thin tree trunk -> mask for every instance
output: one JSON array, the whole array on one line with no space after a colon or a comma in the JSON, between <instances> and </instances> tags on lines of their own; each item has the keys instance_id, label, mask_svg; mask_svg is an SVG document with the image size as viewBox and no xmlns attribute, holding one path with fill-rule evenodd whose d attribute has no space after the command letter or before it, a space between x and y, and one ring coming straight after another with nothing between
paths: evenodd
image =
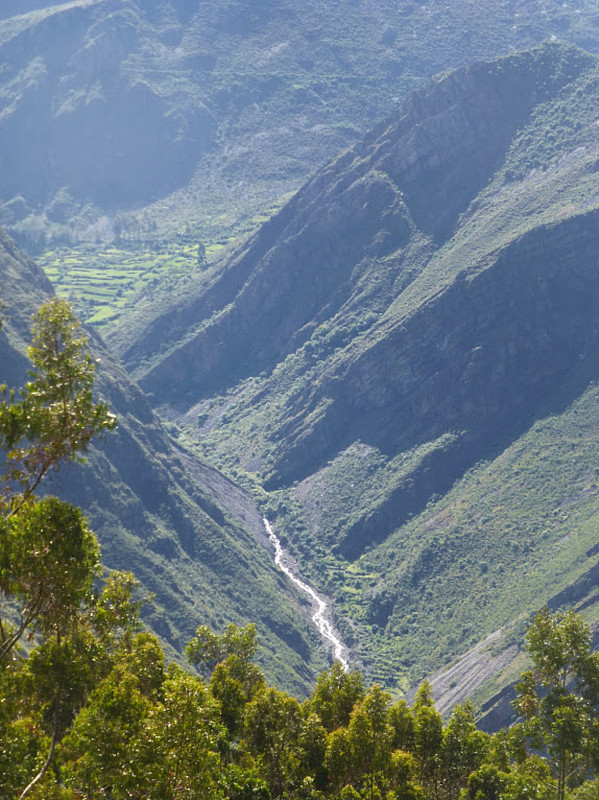
<instances>
[{"instance_id":1,"label":"thin tree trunk","mask_svg":"<svg viewBox=\"0 0 599 800\"><path fill-rule=\"evenodd\" d=\"M567 758L567 754L563 751L560 758L560 762L558 774L558 800L565 800L565 784L566 780Z\"/></svg>"},{"instance_id":2,"label":"thin tree trunk","mask_svg":"<svg viewBox=\"0 0 599 800\"><path fill-rule=\"evenodd\" d=\"M46 761L37 775L32 780L19 796L19 800L23 800L28 793L43 777L50 766L54 753L58 735L58 713L59 705L57 699L54 712L53 731L50 749Z\"/></svg>"}]
</instances>

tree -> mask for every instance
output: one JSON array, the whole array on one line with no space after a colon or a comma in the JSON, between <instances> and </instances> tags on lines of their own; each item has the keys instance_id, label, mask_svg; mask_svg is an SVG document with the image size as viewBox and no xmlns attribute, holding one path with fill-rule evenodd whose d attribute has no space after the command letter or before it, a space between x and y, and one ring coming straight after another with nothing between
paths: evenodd
<instances>
[{"instance_id":1,"label":"tree","mask_svg":"<svg viewBox=\"0 0 599 800\"><path fill-rule=\"evenodd\" d=\"M466 787L470 775L483 764L488 748L488 737L476 729L473 710L469 702L454 708L449 722L444 729L440 760L440 768L443 784L443 793L447 800L457 800L462 789Z\"/></svg>"},{"instance_id":2,"label":"tree","mask_svg":"<svg viewBox=\"0 0 599 800\"><path fill-rule=\"evenodd\" d=\"M216 666L210 680L210 691L213 698L219 702L221 718L228 731L231 739L236 739L242 731L245 708L248 702L255 696L257 692L265 687L264 675L256 665L241 658L235 654L231 654L221 663Z\"/></svg>"},{"instance_id":3,"label":"tree","mask_svg":"<svg viewBox=\"0 0 599 800\"><path fill-rule=\"evenodd\" d=\"M243 665L250 663L254 656L257 648L257 638L255 625L249 624L243 628L239 628L231 622L227 627L224 633L220 636L205 625L200 625L197 629L195 635L186 646L186 654L189 662L197 667L204 675L209 676L217 664L223 662L229 655L236 655Z\"/></svg>"},{"instance_id":4,"label":"tree","mask_svg":"<svg viewBox=\"0 0 599 800\"><path fill-rule=\"evenodd\" d=\"M29 380L19 394L2 387L3 400L0 404L0 448L4 453L4 468L0 478L3 484L0 506L5 516L13 516L33 494L48 471L70 461L77 460L85 453L94 437L115 427L117 421L104 403L94 403L92 396L95 365L87 349L87 340L70 305L64 301L54 298L43 305L34 319L31 344L27 351L33 367Z\"/></svg>"},{"instance_id":5,"label":"tree","mask_svg":"<svg viewBox=\"0 0 599 800\"><path fill-rule=\"evenodd\" d=\"M148 770L153 761L151 743L146 734L147 721L153 708L152 698L147 696L141 689L138 675L124 664L120 664L93 690L87 703L77 717L63 747L65 755L72 764L68 771L67 783L93 796L107 795L116 799L147 796Z\"/></svg>"},{"instance_id":6,"label":"tree","mask_svg":"<svg viewBox=\"0 0 599 800\"><path fill-rule=\"evenodd\" d=\"M267 783L273 797L280 797L285 790L293 786L301 761L300 739L302 731L302 717L301 708L297 700L273 688L263 688L246 707L245 716L243 742L248 751L256 760L262 770L262 776Z\"/></svg>"},{"instance_id":7,"label":"tree","mask_svg":"<svg viewBox=\"0 0 599 800\"><path fill-rule=\"evenodd\" d=\"M367 792L367 797L372 798L382 793L390 776L391 760L393 745L394 731L389 722L390 695L375 684L357 707L353 711L348 730L354 745L354 752L363 767L364 781Z\"/></svg>"},{"instance_id":8,"label":"tree","mask_svg":"<svg viewBox=\"0 0 599 800\"><path fill-rule=\"evenodd\" d=\"M319 716L322 724L326 730L330 732L342 726L348 726L351 713L356 703L364 698L365 690L360 672L347 672L339 662L335 662L329 671L323 671L319 676L310 701L310 709Z\"/></svg>"},{"instance_id":9,"label":"tree","mask_svg":"<svg viewBox=\"0 0 599 800\"><path fill-rule=\"evenodd\" d=\"M413 783L416 766L413 755L396 747L396 731L391 721L390 696L375 684L361 701L353 709L348 726L338 728L330 734L325 760L331 782L340 792L339 797L364 798L368 800L392 800L396 797L406 799L419 797L421 793Z\"/></svg>"},{"instance_id":10,"label":"tree","mask_svg":"<svg viewBox=\"0 0 599 800\"><path fill-rule=\"evenodd\" d=\"M327 787L327 772L324 764L326 755L327 743L327 733L318 716L309 710L309 704L304 704L303 713L303 719L299 738L300 758L299 768L300 776L304 782L311 781L315 790L321 790Z\"/></svg>"},{"instance_id":11,"label":"tree","mask_svg":"<svg viewBox=\"0 0 599 800\"><path fill-rule=\"evenodd\" d=\"M0 481L0 600L19 603L19 622L13 627L5 619L0 622L0 660L5 659L26 630L39 623L46 634L50 623L54 629L76 611L98 569L98 547L81 514L76 508L55 498L36 500L34 494L48 471L79 458L86 452L93 437L115 427L115 419L104 403L93 403L92 392L95 366L86 348L87 342L69 304L54 298L41 307L34 320L31 345L27 350L33 366L26 386L17 395L3 387L0 405L0 445L4 458Z\"/></svg>"},{"instance_id":12,"label":"tree","mask_svg":"<svg viewBox=\"0 0 599 800\"><path fill-rule=\"evenodd\" d=\"M49 725L51 732L47 756L36 774L19 795L22 799L46 774L69 715L67 699L73 679L70 651L81 610L92 602L92 584L99 571L99 547L79 509L54 497L36 498L35 493L47 473L70 461L80 459L94 436L115 427L115 419L103 403L93 403L92 390L95 366L86 348L87 341L68 303L53 298L41 307L34 320L28 353L33 367L25 387L18 392L0 386L0 450L3 456L0 471L0 600L4 606L0 618L0 666L5 691L18 697L18 682L26 679L35 686L28 703L18 702L2 721L6 733L18 731L23 706L32 709L36 698L41 702L39 723ZM24 671L15 654L18 642L27 630L42 637ZM25 741L22 730L13 742ZM1 755L11 758L10 748Z\"/></svg>"},{"instance_id":13,"label":"tree","mask_svg":"<svg viewBox=\"0 0 599 800\"><path fill-rule=\"evenodd\" d=\"M562 614L551 615L545 607L536 616L527 633L528 650L533 663L533 669L524 673L517 687L516 707L526 720L526 731L535 750L546 751L551 769L557 780L557 800L564 800L568 780L581 779L591 766L596 765L599 754L599 723L597 719L599 700L599 654L591 652L591 633L585 622L572 611Z\"/></svg>"},{"instance_id":14,"label":"tree","mask_svg":"<svg viewBox=\"0 0 599 800\"><path fill-rule=\"evenodd\" d=\"M434 706L432 695L432 688L428 682L424 681L419 688L416 694L413 707L414 719L414 751L419 774L419 779L427 794L431 796L438 796L438 785L440 778L439 770L443 740L443 726L441 716Z\"/></svg>"},{"instance_id":15,"label":"tree","mask_svg":"<svg viewBox=\"0 0 599 800\"><path fill-rule=\"evenodd\" d=\"M205 245L203 242L199 242L197 246L196 261L198 267L204 267L207 262L207 250Z\"/></svg>"},{"instance_id":16,"label":"tree","mask_svg":"<svg viewBox=\"0 0 599 800\"><path fill-rule=\"evenodd\" d=\"M389 721L394 731L394 748L409 752L414 752L415 736L415 719L412 710L403 698L390 708Z\"/></svg>"},{"instance_id":17,"label":"tree","mask_svg":"<svg viewBox=\"0 0 599 800\"><path fill-rule=\"evenodd\" d=\"M494 764L485 763L476 770L471 773L468 778L466 797L470 800L500 800L506 787L507 775L503 772Z\"/></svg>"},{"instance_id":18,"label":"tree","mask_svg":"<svg viewBox=\"0 0 599 800\"><path fill-rule=\"evenodd\" d=\"M0 796L12 797L25 796L29 790L39 789L44 799L51 796L55 782L49 768L51 764L58 770L60 761L55 752L64 734L70 727L75 716L85 704L91 691L107 676L121 655L131 651L131 637L138 625L139 603L132 601L131 594L138 586L130 574L112 573L100 593L94 592L74 617L66 635L43 637L27 656L20 653L4 661L0 673L0 695L4 701L0 705Z\"/></svg>"},{"instance_id":19,"label":"tree","mask_svg":"<svg viewBox=\"0 0 599 800\"><path fill-rule=\"evenodd\" d=\"M77 717L65 742L65 750L70 762L66 784L93 797L110 796L116 800L135 797L139 800L178 800L201 798L216 800L222 798L220 751L225 733L218 719L218 709L202 680L173 665L164 671L164 657L161 647L153 636L143 633L136 636L131 648L93 692L85 706Z\"/></svg>"},{"instance_id":20,"label":"tree","mask_svg":"<svg viewBox=\"0 0 599 800\"><path fill-rule=\"evenodd\" d=\"M3 520L0 530L0 591L4 600L10 600L18 609L19 623L13 627L0 619L0 662L7 657L26 629L35 624L44 636L55 634L58 638L66 632L83 601L90 597L93 580L99 571L99 547L79 509L54 497L47 497L40 500L21 505L18 513Z\"/></svg>"},{"instance_id":21,"label":"tree","mask_svg":"<svg viewBox=\"0 0 599 800\"><path fill-rule=\"evenodd\" d=\"M219 751L222 747L225 732L220 723L217 705L211 697L204 683L197 677L188 674L176 666L171 666L163 686L163 701L152 710L148 726L148 738L156 742L153 764L156 780L149 796L158 800L180 800L200 798L204 800L215 800L223 796L220 788L221 762Z\"/></svg>"},{"instance_id":22,"label":"tree","mask_svg":"<svg viewBox=\"0 0 599 800\"><path fill-rule=\"evenodd\" d=\"M218 701L221 711L221 718L228 731L231 740L236 739L242 731L246 705L265 685L264 678L259 668L252 662L257 648L257 638L255 626L250 623L242 629L231 623L227 627L224 633L220 636L205 625L199 625L195 635L186 646L186 654L189 662L198 668L201 674L206 678L210 677L210 690L212 697Z\"/></svg>"}]
</instances>

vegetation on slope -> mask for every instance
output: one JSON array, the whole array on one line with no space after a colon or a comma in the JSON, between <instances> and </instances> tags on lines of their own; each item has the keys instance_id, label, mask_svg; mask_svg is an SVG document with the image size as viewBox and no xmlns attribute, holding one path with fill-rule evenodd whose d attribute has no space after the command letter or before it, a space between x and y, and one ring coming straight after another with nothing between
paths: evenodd
<instances>
[{"instance_id":1,"label":"vegetation on slope","mask_svg":"<svg viewBox=\"0 0 599 800\"><path fill-rule=\"evenodd\" d=\"M403 699L396 703L376 684L367 692L358 672L346 673L338 663L321 675L305 703L268 686L252 660L256 652L256 628L229 626L222 637L201 625L186 648L188 660L204 674L202 679L167 661L156 638L139 630L140 601L134 600L135 582L129 573L112 573L99 590L94 584L100 572L98 543L78 508L64 501L36 494L45 475L84 454L94 436L114 427L115 421L105 404L92 402L94 366L73 312L63 301L53 300L40 308L29 353L34 369L19 396L5 391L0 407L0 445L3 457L0 544L2 618L0 622L0 790L7 796L62 800L101 797L167 800L184 796L236 800L249 797L323 800L327 798L473 798L565 798L567 789L595 792L599 695L599 655L590 653L590 630L573 614L552 617L546 609L536 617L527 635L534 669L522 674L516 705L526 722L492 736L476 731L471 706L457 707L445 726L434 706L428 683L420 686L411 709Z\"/></svg>"},{"instance_id":2,"label":"vegetation on slope","mask_svg":"<svg viewBox=\"0 0 599 800\"><path fill-rule=\"evenodd\" d=\"M101 540L104 567L133 571L146 593L154 595L154 601L144 609L144 620L159 636L170 654L180 658L186 643L200 621L221 630L232 621L243 626L251 619L260 631L261 643L258 659L273 682L305 695L311 679L326 663L326 654L310 623L304 601L285 585L273 564L261 518L250 498L215 471L208 468L173 444L139 390L119 368L98 338L93 339L93 353L98 362L96 390L119 418L119 429L91 448L86 465L71 465L44 480L45 489L84 508ZM30 335L31 313L52 295L51 286L42 273L5 234L0 233L0 269L4 326L0 334L2 380L16 388L25 380L29 364L26 353Z\"/></svg>"},{"instance_id":3,"label":"vegetation on slope","mask_svg":"<svg viewBox=\"0 0 599 800\"><path fill-rule=\"evenodd\" d=\"M426 514L440 510L452 485L487 467L499 481L498 455L517 444L536 419L553 414L560 384L573 392L556 403L558 412L576 402L593 376L595 282L589 264L596 208L596 64L581 51L555 46L440 77L359 145L330 164L228 262L214 263L149 309L142 292L119 299L141 304L112 339L159 403L167 400L186 415L185 439L249 488L275 513L308 571L334 593L356 654L370 674L400 688L471 644L476 636L514 618L515 603L498 586L487 552L516 554L518 520L496 526L493 511L439 542ZM301 31L279 52L283 16L266 4L240 17L236 2L208 9L203 22L185 15L185 4L162 5L151 18L129 5L100 3L49 10L2 25L3 51L14 73L4 88L6 141L13 140L28 99L52 119L33 128L70 145L67 160L47 160L61 180L42 170L44 142L31 142L34 182L10 191L3 212L16 231L41 247L84 239L136 241L155 247L190 215L210 196L205 228L191 225L190 247L219 240L216 233L252 212L237 207L241 180L258 207L296 185L320 157L356 137L390 100L389 81L399 96L431 68L431 41L437 70L466 57L460 15L480 15L469 53L507 46L499 34L507 20L525 40L568 31L593 45L595 10L583 4L576 13L549 3L533 21L528 2L517 6L389 4L385 23L370 10L306 5L308 21L325 12L304 42ZM168 449L155 422L136 396L142 426L112 453L126 468L130 485L104 494L118 500L118 509L97 509L109 560L132 554L173 609L181 601L170 588L171 566L157 579L165 556L187 562L177 576L184 609L195 608L195 564L217 562L222 518L201 489L187 482L185 462L178 462L176 487L155 456L148 481L139 477L139 465L155 447L166 457ZM86 153L105 153L94 146L98 115L120 119L119 103L146 110L158 125L145 140L160 169L126 188L142 203L191 179L192 189L157 201L146 216L116 214L112 192L143 160L123 131L122 150L132 158L115 185L95 167L95 206L84 206L76 185ZM564 588L593 564L592 534L581 534L589 558L566 552L556 568L557 587ZM252 540L229 523L227 539L236 554L228 565L243 586ZM518 555L517 576L535 575L538 553L529 542L555 543L536 523ZM44 41L49 32L58 45L53 59L17 63L12 56ZM448 619L443 607L448 596L470 594L482 601ZM188 634L158 614L153 624L178 648ZM298 670L306 641L286 615L266 627L292 629ZM72 54L78 66L49 104L47 91L65 76L60 52ZM527 581L526 612L547 599L540 579ZM160 259L139 254L141 281L154 281ZM100 89L94 81L104 51L118 55ZM299 97L308 120L276 126ZM201 579L225 596L232 591L207 565ZM542 238L560 244L560 269L543 274L552 257ZM336 60L321 73L303 60L308 52ZM574 295L565 292L569 250L577 262ZM216 62L203 51L208 29L218 31ZM431 584L434 623L416 593ZM555 494L569 495L567 479L586 480L563 469ZM216 91L211 112L195 80L208 75L206 92ZM571 367L581 357L586 383L576 384ZM447 326L461 315L476 337ZM43 191L41 218L26 192ZM179 156L179 173L158 157L166 152ZM304 151L290 164L289 133ZM343 130L330 120L340 110L350 122ZM505 324L511 290L520 303ZM225 118L236 143L226 154ZM204 180L216 168L223 188ZM196 163L199 128L205 162ZM368 103L355 92L360 83L368 92ZM89 312L100 295L88 292ZM585 502L596 494L590 477ZM262 132L279 131L278 144ZM436 347L447 335L450 350ZM106 115L107 96L117 102ZM144 542L135 531L151 531Z\"/></svg>"},{"instance_id":4,"label":"vegetation on slope","mask_svg":"<svg viewBox=\"0 0 599 800\"><path fill-rule=\"evenodd\" d=\"M179 232L188 230L196 241L213 245L254 228L256 220L303 183L316 167L365 134L374 121L383 119L414 88L438 72L556 38L598 51L596 5L588 0L574 4L545 0L541 8L531 0L508 3L433 0L427 3L381 0L366 5L304 2L300 14L292 0L275 3L208 0L199 12L180 1L141 7L128 0L16 4L10 0L0 10L0 60L2 64L0 141L5 158L0 220L30 253L82 245L102 249L107 245L170 247ZM99 284L81 293L77 264L73 263L73 277L60 288L72 290L80 314L106 306L105 280L92 269L86 276ZM98 323L120 316L119 297L113 315L101 314ZM131 256L124 253L122 266L125 271ZM151 289L155 274L145 273ZM139 274L126 285L132 289Z\"/></svg>"},{"instance_id":5,"label":"vegetation on slope","mask_svg":"<svg viewBox=\"0 0 599 800\"><path fill-rule=\"evenodd\" d=\"M365 141L326 166L221 269L211 284L145 329L143 338L126 352L141 381L183 423L183 441L255 492L295 550L304 572L335 597L339 626L367 675L391 687L406 688L502 626L516 626L505 637L516 636L530 614L588 573L595 566L597 484L592 457L597 440L594 385L598 352L596 252L597 192L596 59L556 44L442 77L416 95ZM593 597L578 588L574 597L594 616Z\"/></svg>"}]
</instances>

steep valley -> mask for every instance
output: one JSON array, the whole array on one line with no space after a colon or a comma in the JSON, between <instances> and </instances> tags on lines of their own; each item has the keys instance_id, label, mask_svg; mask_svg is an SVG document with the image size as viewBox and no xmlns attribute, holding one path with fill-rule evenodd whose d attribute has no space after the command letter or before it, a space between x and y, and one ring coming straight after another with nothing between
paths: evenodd
<instances>
[{"instance_id":1,"label":"steep valley","mask_svg":"<svg viewBox=\"0 0 599 800\"><path fill-rule=\"evenodd\" d=\"M517 641L530 614L594 567L597 531L596 418L598 347L597 137L591 87L596 86L596 60L574 49L550 46L452 73L415 95L367 139L326 166L223 267L212 282L142 331L123 353L124 360L163 414L180 421L184 443L252 490L285 533L304 570L335 599L339 628L353 647L353 657L370 678L402 690L501 628L505 646ZM530 162L530 143L550 130L558 106L564 126L544 161ZM576 596L592 617L594 589L587 581L588 591Z\"/></svg>"},{"instance_id":2,"label":"steep valley","mask_svg":"<svg viewBox=\"0 0 599 800\"><path fill-rule=\"evenodd\" d=\"M592 624L599 623L597 580L599 548L599 60L599 13L592 2L435 2L320 3L258 2L207 0L200 9L186 0L69 0L59 3L30 0L0 8L0 221L17 242L0 232L1 382L16 387L24 381L30 315L54 290L73 299L88 328L98 367L97 389L120 420L118 431L93 447L86 465L62 470L47 487L83 506L100 538L105 568L130 568L153 599L143 616L177 661L199 622L221 631L231 621L258 625L260 663L273 683L303 697L330 658L310 621L309 604L276 569L262 517L270 519L299 574L332 602L335 626L349 649L349 664L395 693L409 693L430 674L443 712L467 696L487 710L523 666L522 634L536 609L578 607ZM19 246L40 258L52 283Z\"/></svg>"},{"instance_id":3,"label":"steep valley","mask_svg":"<svg viewBox=\"0 0 599 800\"><path fill-rule=\"evenodd\" d=\"M93 355L98 359L97 392L117 416L119 428L93 447L85 465L66 467L46 479L45 489L83 506L100 540L104 567L132 571L140 582L142 595L150 600L144 610L144 621L160 636L172 658L181 659L185 646L201 622L220 629L234 620L239 625L255 622L262 643L259 659L271 680L302 695L312 683L315 673L326 664L326 654L309 618L309 604L288 586L274 567L260 515L250 497L225 478L173 443L138 387L132 383L98 337L92 334ZM0 281L3 307L0 352L3 379L10 387L23 385L27 367L26 351L32 315L53 290L41 271L4 233L0 233Z\"/></svg>"}]
</instances>

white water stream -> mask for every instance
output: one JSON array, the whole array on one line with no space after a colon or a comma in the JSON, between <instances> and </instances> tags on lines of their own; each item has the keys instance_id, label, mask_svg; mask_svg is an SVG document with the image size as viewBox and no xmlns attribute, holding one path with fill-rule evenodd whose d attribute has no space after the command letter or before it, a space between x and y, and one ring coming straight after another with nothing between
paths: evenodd
<instances>
[{"instance_id":1,"label":"white water stream","mask_svg":"<svg viewBox=\"0 0 599 800\"><path fill-rule=\"evenodd\" d=\"M274 561L276 566L299 588L310 598L313 606L313 612L312 619L315 626L323 638L332 645L335 660L339 661L345 670L349 670L349 664L344 655L347 649L338 637L329 619L327 604L316 592L313 588L296 576L285 562L285 555L280 542L268 520L263 518L265 529L275 549Z\"/></svg>"}]
</instances>

